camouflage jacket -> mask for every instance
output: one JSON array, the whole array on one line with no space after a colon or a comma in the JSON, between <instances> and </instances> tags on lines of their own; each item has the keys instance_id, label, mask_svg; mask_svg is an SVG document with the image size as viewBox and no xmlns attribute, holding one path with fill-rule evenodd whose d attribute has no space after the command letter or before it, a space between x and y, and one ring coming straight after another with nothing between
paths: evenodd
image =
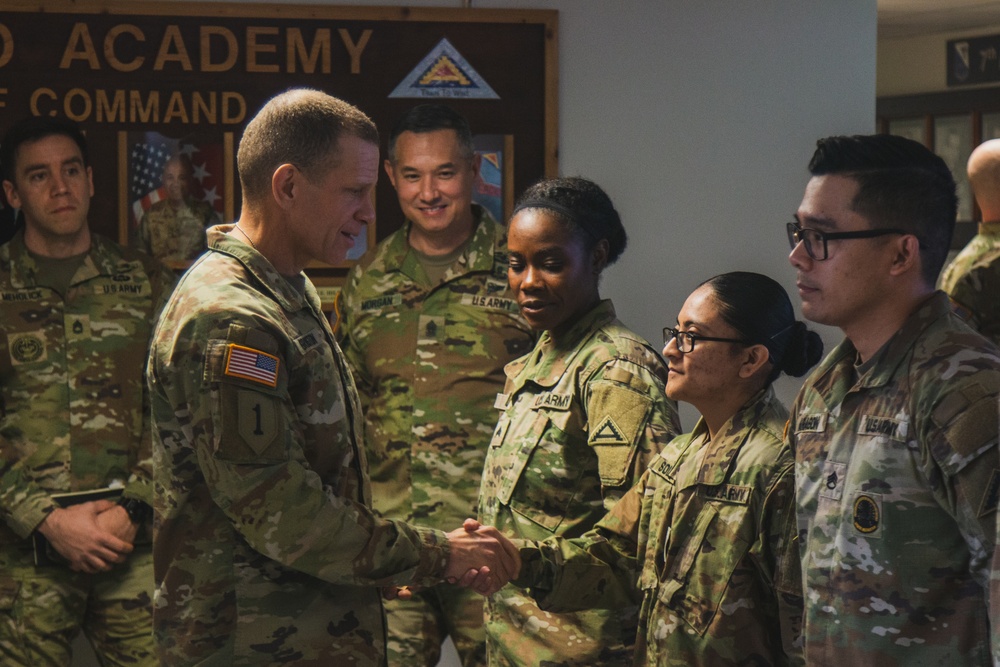
<instances>
[{"instance_id":1,"label":"camouflage jacket","mask_svg":"<svg viewBox=\"0 0 1000 667\"><path fill-rule=\"evenodd\" d=\"M153 204L143 216L137 229L142 249L162 261L187 261L195 258L206 249L206 228L218 222L218 215L209 204L203 201L188 199L182 207L175 210L167 200L161 200Z\"/></svg>"},{"instance_id":2,"label":"camouflage jacket","mask_svg":"<svg viewBox=\"0 0 1000 667\"><path fill-rule=\"evenodd\" d=\"M1000 250L1000 222L991 222L989 223L980 223L978 232L943 271L939 279L939 288L949 294L953 292L956 284L969 269L986 255Z\"/></svg>"},{"instance_id":3,"label":"camouflage jacket","mask_svg":"<svg viewBox=\"0 0 1000 667\"><path fill-rule=\"evenodd\" d=\"M558 340L546 331L531 354L506 366L507 382L495 405L502 411L487 455L480 498L480 520L515 538L542 540L550 536L577 537L589 530L639 478L649 463L679 430L676 408L663 394L667 367L648 344L617 321L611 301L603 301ZM612 611L596 610L556 615L543 612L523 590L508 585L488 601L486 620L490 665L563 664L625 665L630 663L636 628L637 606Z\"/></svg>"},{"instance_id":4,"label":"camouflage jacket","mask_svg":"<svg viewBox=\"0 0 1000 667\"><path fill-rule=\"evenodd\" d=\"M150 355L156 522L154 540L154 633L161 662L171 665L236 665L293 662L298 665L379 665L385 662L384 619L378 585L417 583L426 586L438 582L449 554L444 533L377 518L372 512L357 393L311 282L300 293L251 247L226 235L232 225L209 229L210 250L185 273L158 323Z\"/></svg>"},{"instance_id":5,"label":"camouflage jacket","mask_svg":"<svg viewBox=\"0 0 1000 667\"><path fill-rule=\"evenodd\" d=\"M938 292L928 299L872 358L855 370L856 349L845 339L809 377L796 400L790 424L790 439L796 461L796 498L806 604L804 630L806 662L810 664L875 664L886 667L923 664L988 665L991 653L987 595L996 533L998 484L997 404L1000 387L1000 352L951 313L946 295Z\"/></svg>"},{"instance_id":6,"label":"camouflage jacket","mask_svg":"<svg viewBox=\"0 0 1000 667\"><path fill-rule=\"evenodd\" d=\"M800 566L795 545L794 483L792 455L781 439L788 413L769 389L756 396L711 439L701 419L692 432L675 438L658 456L636 486L585 536L571 540L552 538L522 549L523 567L517 584L530 586L541 608L550 611L620 607L642 599L636 653L636 665L735 665L753 655L755 665L801 664L801 649L798 645L802 611Z\"/></svg>"},{"instance_id":7,"label":"camouflage jacket","mask_svg":"<svg viewBox=\"0 0 1000 667\"><path fill-rule=\"evenodd\" d=\"M144 377L146 356L153 325L173 283L173 275L159 263L95 234L88 255L73 277L66 296L35 282L35 262L26 250L22 229L0 249L0 488L0 544L30 546L26 539L56 506L50 494L90 490L122 483L125 495L152 503L148 399Z\"/></svg>"},{"instance_id":8,"label":"camouflage jacket","mask_svg":"<svg viewBox=\"0 0 1000 667\"><path fill-rule=\"evenodd\" d=\"M409 223L382 242L352 269L340 298L340 321L337 332L356 381L363 404L375 508L382 514L448 529L457 528L465 518L475 516L482 468L496 416L492 399L504 387L504 364L531 351L535 336L522 318L507 284L506 231L477 205L478 222L467 249L435 287L427 287L426 275L408 243Z\"/></svg>"},{"instance_id":9,"label":"camouflage jacket","mask_svg":"<svg viewBox=\"0 0 1000 667\"><path fill-rule=\"evenodd\" d=\"M954 310L979 332L1000 346L1000 246L985 253L967 267L951 288L949 295Z\"/></svg>"}]
</instances>

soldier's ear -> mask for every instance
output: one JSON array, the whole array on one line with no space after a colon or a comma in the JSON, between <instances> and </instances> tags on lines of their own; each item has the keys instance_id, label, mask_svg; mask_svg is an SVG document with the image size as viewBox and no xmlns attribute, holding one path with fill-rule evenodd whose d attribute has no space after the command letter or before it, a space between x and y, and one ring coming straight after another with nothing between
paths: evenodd
<instances>
[{"instance_id":1,"label":"soldier's ear","mask_svg":"<svg viewBox=\"0 0 1000 667\"><path fill-rule=\"evenodd\" d=\"M897 276L913 271L920 272L921 264L919 241L915 235L909 234L904 234L889 241L893 254L890 267L890 275Z\"/></svg>"},{"instance_id":2,"label":"soldier's ear","mask_svg":"<svg viewBox=\"0 0 1000 667\"><path fill-rule=\"evenodd\" d=\"M294 165L287 163L278 167L272 175L272 195L276 203L283 208L288 208L294 204L298 189L298 179L304 177Z\"/></svg>"}]
</instances>

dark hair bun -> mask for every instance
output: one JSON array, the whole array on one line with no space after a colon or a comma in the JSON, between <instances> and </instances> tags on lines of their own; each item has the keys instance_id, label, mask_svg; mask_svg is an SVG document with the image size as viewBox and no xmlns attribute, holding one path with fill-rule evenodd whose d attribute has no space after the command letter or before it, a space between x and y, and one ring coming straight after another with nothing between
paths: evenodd
<instances>
[{"instance_id":1,"label":"dark hair bun","mask_svg":"<svg viewBox=\"0 0 1000 667\"><path fill-rule=\"evenodd\" d=\"M804 374L821 359L823 352L823 343L821 337L816 332L809 330L803 322L795 321L792 326L787 346L781 362L781 371L793 377L800 377Z\"/></svg>"}]
</instances>

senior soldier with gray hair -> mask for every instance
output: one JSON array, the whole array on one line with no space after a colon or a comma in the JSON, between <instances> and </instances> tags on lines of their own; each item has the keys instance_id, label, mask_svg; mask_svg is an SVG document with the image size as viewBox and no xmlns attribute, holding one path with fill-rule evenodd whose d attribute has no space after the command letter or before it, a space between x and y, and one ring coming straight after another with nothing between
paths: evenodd
<instances>
[{"instance_id":1,"label":"senior soldier with gray hair","mask_svg":"<svg viewBox=\"0 0 1000 667\"><path fill-rule=\"evenodd\" d=\"M270 100L248 125L237 152L244 206L238 223L209 229L209 250L186 273L158 325L151 352L156 498L154 634L160 659L171 666L293 663L297 665L386 665L384 616L378 587L433 584L477 572L476 589L495 590L519 569L517 553L494 529L444 532L378 518L372 510L358 396L349 370L320 307L316 291L301 270L311 260L339 264L374 215L371 198L378 172L378 137L372 121L355 107L318 91L293 89Z\"/></svg>"}]
</instances>

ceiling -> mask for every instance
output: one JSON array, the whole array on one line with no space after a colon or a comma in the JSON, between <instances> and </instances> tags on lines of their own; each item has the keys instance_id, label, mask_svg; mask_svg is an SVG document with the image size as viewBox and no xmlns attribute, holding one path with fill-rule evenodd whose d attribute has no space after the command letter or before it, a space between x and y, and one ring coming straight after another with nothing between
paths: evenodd
<instances>
[{"instance_id":1,"label":"ceiling","mask_svg":"<svg viewBox=\"0 0 1000 667\"><path fill-rule=\"evenodd\" d=\"M937 33L968 30L990 25L1000 25L1000 0L877 0L878 24L878 38L887 38L910 37Z\"/></svg>"}]
</instances>

